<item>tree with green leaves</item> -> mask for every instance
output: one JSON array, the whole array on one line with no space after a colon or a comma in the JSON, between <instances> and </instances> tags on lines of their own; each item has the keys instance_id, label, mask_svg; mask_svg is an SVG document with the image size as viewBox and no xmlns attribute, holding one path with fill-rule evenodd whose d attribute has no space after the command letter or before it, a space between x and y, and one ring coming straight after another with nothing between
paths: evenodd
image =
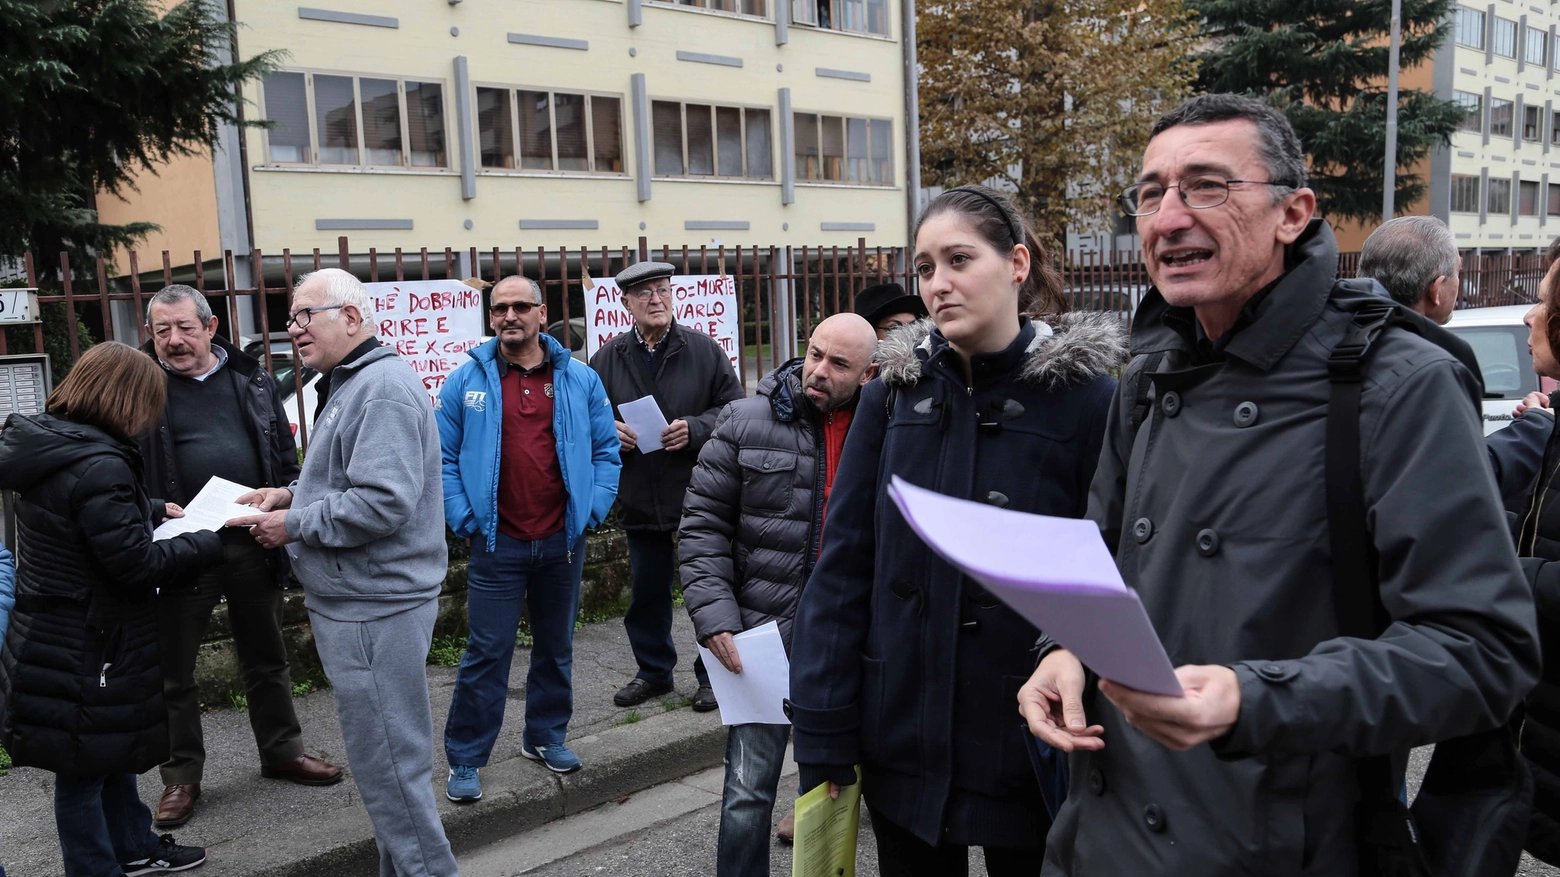
<instances>
[{"instance_id":1,"label":"tree with green leaves","mask_svg":"<svg viewBox=\"0 0 1560 877\"><path fill-rule=\"evenodd\" d=\"M1380 221L1383 190L1391 0L1184 0L1202 19L1209 47L1200 54L1199 91L1247 93L1267 99L1286 113L1310 159L1311 187L1317 192L1318 212L1331 220ZM1399 90L1395 203L1403 207L1425 197L1426 180L1408 170L1434 148L1446 144L1467 113L1460 105L1419 90ZM1449 15L1455 0L1401 0L1400 69L1428 63L1438 47L1452 35Z\"/></svg>"},{"instance_id":2,"label":"tree with green leaves","mask_svg":"<svg viewBox=\"0 0 1560 877\"><path fill-rule=\"evenodd\" d=\"M1175 0L958 0L921 2L917 18L923 182L932 187L985 182L1010 192L1037 224L1040 236L1058 238L1070 228L1086 228L1119 216L1114 198L1134 177L1153 120L1189 94L1196 68L1190 59L1198 34L1196 23Z\"/></svg>"},{"instance_id":3,"label":"tree with green leaves","mask_svg":"<svg viewBox=\"0 0 1560 877\"><path fill-rule=\"evenodd\" d=\"M237 63L224 63L233 44L234 29L220 5L209 0L187 0L164 11L151 0L0 0L0 257L15 258L28 249L39 255L39 273L55 274L59 264L48 256L64 250L81 259L135 243L157 227L145 221L116 226L99 222L95 206L97 192L117 193L133 186L133 174L157 169L158 164L214 148L223 124L241 122L238 87L274 68L279 56L269 52Z\"/></svg>"}]
</instances>

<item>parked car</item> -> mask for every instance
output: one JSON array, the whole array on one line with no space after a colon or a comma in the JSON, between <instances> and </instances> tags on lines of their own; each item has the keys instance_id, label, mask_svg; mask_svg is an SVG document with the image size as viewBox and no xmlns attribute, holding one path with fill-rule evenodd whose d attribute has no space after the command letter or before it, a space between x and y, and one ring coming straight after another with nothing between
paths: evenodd
<instances>
[{"instance_id":1,"label":"parked car","mask_svg":"<svg viewBox=\"0 0 1560 877\"><path fill-rule=\"evenodd\" d=\"M1447 327L1471 346L1478 360L1485 387L1483 410L1484 429L1486 436L1513 421L1513 409L1527 394L1542 389L1545 393L1554 391L1555 382L1549 379L1540 380L1534 370L1527 340L1529 332L1522 319L1531 307L1524 305L1454 310Z\"/></svg>"},{"instance_id":2,"label":"parked car","mask_svg":"<svg viewBox=\"0 0 1560 877\"><path fill-rule=\"evenodd\" d=\"M304 399L304 416L308 415L315 398L313 394L319 375L316 371L297 362L292 341L288 332L270 332L269 341L271 359L270 370L277 383L294 435L298 432L300 398ZM243 352L256 358L264 365L266 343L258 338L245 341L242 347ZM298 393L300 380L302 384L302 394Z\"/></svg>"},{"instance_id":3,"label":"parked car","mask_svg":"<svg viewBox=\"0 0 1560 877\"><path fill-rule=\"evenodd\" d=\"M564 334L564 324L562 320L556 321L550 324L547 331L558 341L570 349L573 358L580 361L586 361L587 357L585 351L586 323L584 317L574 317L569 320L569 330L567 340Z\"/></svg>"}]
</instances>

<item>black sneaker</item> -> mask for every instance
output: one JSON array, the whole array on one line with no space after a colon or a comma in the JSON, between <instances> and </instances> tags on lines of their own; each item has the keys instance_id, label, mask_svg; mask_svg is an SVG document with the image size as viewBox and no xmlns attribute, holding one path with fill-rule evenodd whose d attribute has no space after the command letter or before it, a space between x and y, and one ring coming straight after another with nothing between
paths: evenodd
<instances>
[{"instance_id":1,"label":"black sneaker","mask_svg":"<svg viewBox=\"0 0 1560 877\"><path fill-rule=\"evenodd\" d=\"M125 877L137 877L141 875L178 872L195 868L205 863L208 854L204 848L178 845L171 834L162 834L157 848L147 857L130 862L120 864Z\"/></svg>"},{"instance_id":2,"label":"black sneaker","mask_svg":"<svg viewBox=\"0 0 1560 877\"><path fill-rule=\"evenodd\" d=\"M635 677L614 695L614 704L620 707L626 707L635 706L651 698L672 692L672 686L656 686L639 677Z\"/></svg>"},{"instance_id":3,"label":"black sneaker","mask_svg":"<svg viewBox=\"0 0 1560 877\"><path fill-rule=\"evenodd\" d=\"M700 685L692 701L692 709L697 712L707 712L716 710L719 706L717 699L711 687L707 685Z\"/></svg>"}]
</instances>

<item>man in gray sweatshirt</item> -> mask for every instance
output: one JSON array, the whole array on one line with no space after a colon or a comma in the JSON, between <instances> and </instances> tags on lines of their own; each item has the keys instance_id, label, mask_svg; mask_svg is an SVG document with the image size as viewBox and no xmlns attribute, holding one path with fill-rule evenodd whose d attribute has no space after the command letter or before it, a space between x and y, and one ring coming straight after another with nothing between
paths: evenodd
<instances>
[{"instance_id":1,"label":"man in gray sweatshirt","mask_svg":"<svg viewBox=\"0 0 1560 877\"><path fill-rule=\"evenodd\" d=\"M364 286L344 270L326 269L304 276L295 288L288 327L304 364L320 372L318 413L299 479L288 488L260 489L238 501L256 504L263 513L229 521L229 526L245 526L266 548L287 545L294 573L303 585L317 649L334 690L348 761L374 828L380 854L380 877L457 877L458 870L436 809L432 786L432 720L425 665L437 614L437 598L447 570L439 438L429 397L412 368L375 339L373 305Z\"/></svg>"}]
</instances>

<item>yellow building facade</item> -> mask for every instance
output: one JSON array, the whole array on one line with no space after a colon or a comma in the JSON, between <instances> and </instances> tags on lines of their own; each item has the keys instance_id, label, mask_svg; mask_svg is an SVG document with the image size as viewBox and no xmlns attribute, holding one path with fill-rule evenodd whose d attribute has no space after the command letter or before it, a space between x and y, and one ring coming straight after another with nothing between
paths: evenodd
<instances>
[{"instance_id":1,"label":"yellow building facade","mask_svg":"<svg viewBox=\"0 0 1560 877\"><path fill-rule=\"evenodd\" d=\"M139 180L138 190L99 198L103 221L151 220L166 228L145 249L217 256L211 249L336 252L338 236L348 235L353 251L581 246L632 246L643 234L652 245L842 245L897 246L906 242L916 186L913 115L908 121L902 0L376 0L309 0L320 7L260 0L234 0L240 55L285 50L281 70L245 88L245 116L270 121L271 129L229 130L214 155L173 164Z\"/></svg>"}]
</instances>

